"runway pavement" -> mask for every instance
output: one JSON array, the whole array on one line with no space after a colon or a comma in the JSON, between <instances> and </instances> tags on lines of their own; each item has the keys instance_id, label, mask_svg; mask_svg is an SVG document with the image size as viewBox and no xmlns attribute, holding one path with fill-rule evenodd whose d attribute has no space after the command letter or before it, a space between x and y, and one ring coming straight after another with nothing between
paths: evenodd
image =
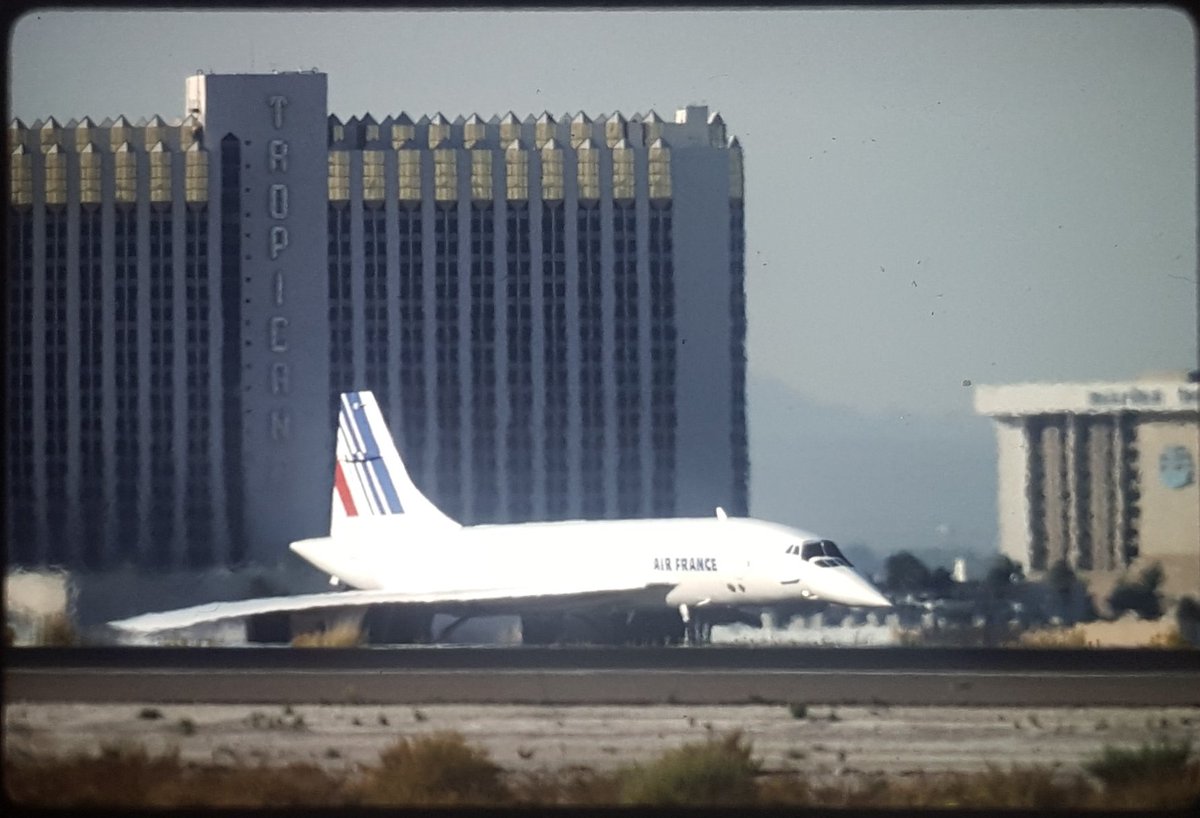
<instances>
[{"instance_id":1,"label":"runway pavement","mask_svg":"<svg viewBox=\"0 0 1200 818\"><path fill-rule=\"evenodd\" d=\"M14 649L6 652L5 697L8 702L165 703L173 702L333 704L727 704L799 702L850 705L1027 706L1200 706L1200 653L1193 651L1109 650L945 650L866 648L702 648L664 649L511 648L301 649L142 648Z\"/></svg>"}]
</instances>

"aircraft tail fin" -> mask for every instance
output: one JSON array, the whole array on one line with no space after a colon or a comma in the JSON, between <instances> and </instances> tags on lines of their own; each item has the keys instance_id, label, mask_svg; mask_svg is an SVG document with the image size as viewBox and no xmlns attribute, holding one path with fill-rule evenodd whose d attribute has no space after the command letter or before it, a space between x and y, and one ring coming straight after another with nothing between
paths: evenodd
<instances>
[{"instance_id":1,"label":"aircraft tail fin","mask_svg":"<svg viewBox=\"0 0 1200 818\"><path fill-rule=\"evenodd\" d=\"M408 520L430 526L459 527L420 492L406 470L372 391L341 393L332 502L331 534L351 519L377 517L398 517L402 515Z\"/></svg>"}]
</instances>

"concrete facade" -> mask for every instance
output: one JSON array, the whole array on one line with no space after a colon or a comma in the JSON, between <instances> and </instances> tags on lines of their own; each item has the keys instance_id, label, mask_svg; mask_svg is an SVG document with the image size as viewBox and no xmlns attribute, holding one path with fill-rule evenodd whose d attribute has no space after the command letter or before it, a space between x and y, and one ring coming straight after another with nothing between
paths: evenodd
<instances>
[{"instance_id":1,"label":"concrete facade","mask_svg":"<svg viewBox=\"0 0 1200 818\"><path fill-rule=\"evenodd\" d=\"M1200 592L1200 496L1196 463L1200 463L1197 383L1181 376L1177 380L1161 377L1130 382L1034 384L977 387L975 410L996 420L999 479L999 543L1001 551L1036 574L1061 559L1099 581L1099 587L1107 588L1127 571L1138 571L1155 562L1163 565L1168 594Z\"/></svg>"}]
</instances>

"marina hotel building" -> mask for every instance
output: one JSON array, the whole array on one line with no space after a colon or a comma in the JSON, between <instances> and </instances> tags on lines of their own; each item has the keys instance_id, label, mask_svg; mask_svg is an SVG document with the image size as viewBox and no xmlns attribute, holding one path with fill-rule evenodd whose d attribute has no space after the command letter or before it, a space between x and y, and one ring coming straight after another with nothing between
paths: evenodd
<instances>
[{"instance_id":1,"label":"marina hotel building","mask_svg":"<svg viewBox=\"0 0 1200 818\"><path fill-rule=\"evenodd\" d=\"M262 75L200 74L187 78L183 118L11 122L8 221L5 449L8 568L63 567L79 579L83 618L108 617L258 592L305 590L324 580L287 557L287 542L328 531L337 392L374 389L413 478L442 509L462 523L712 514L717 505L738 516L748 513L742 153L718 114L687 106L667 122L656 115L433 117L338 118L327 111L327 76L316 71Z\"/></svg>"},{"instance_id":2,"label":"marina hotel building","mask_svg":"<svg viewBox=\"0 0 1200 818\"><path fill-rule=\"evenodd\" d=\"M975 410L994 419L998 453L998 529L1000 550L1039 576L1060 560L1087 578L1093 591L1103 596L1122 576L1158 564L1164 571L1164 591L1170 596L1200 592L1200 493L1197 466L1200 461L1200 387L1196 373L1159 373L1128 381L1067 383L1032 383L978 386L975 392Z\"/></svg>"}]
</instances>

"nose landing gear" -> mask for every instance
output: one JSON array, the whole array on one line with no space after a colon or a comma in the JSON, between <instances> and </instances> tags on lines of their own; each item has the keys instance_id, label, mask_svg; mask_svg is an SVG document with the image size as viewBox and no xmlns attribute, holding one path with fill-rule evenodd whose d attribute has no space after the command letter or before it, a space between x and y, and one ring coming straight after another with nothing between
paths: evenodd
<instances>
[{"instance_id":1,"label":"nose landing gear","mask_svg":"<svg viewBox=\"0 0 1200 818\"><path fill-rule=\"evenodd\" d=\"M691 645L707 644L711 642L713 622L701 612L684 603L679 606L679 613L684 625L685 643Z\"/></svg>"}]
</instances>

